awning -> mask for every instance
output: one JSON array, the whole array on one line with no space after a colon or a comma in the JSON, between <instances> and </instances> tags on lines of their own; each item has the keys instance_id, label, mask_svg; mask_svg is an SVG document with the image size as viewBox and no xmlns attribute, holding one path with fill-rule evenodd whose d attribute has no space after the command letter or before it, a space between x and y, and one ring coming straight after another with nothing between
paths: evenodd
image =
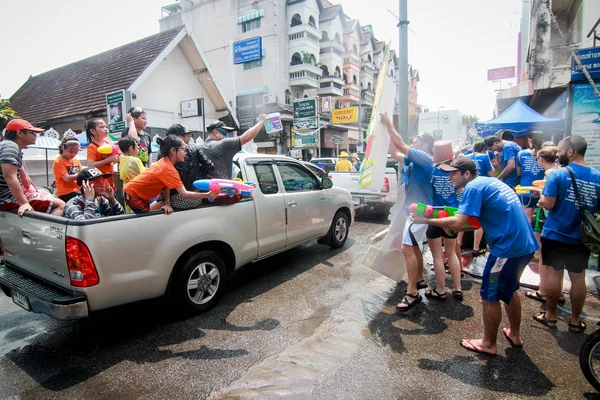
<instances>
[{"instance_id":1,"label":"awning","mask_svg":"<svg viewBox=\"0 0 600 400\"><path fill-rule=\"evenodd\" d=\"M268 91L268 87L266 86L260 86L262 87L257 87L241 90L236 92L236 96L242 96L260 93L267 93Z\"/></svg>"},{"instance_id":2,"label":"awning","mask_svg":"<svg viewBox=\"0 0 600 400\"><path fill-rule=\"evenodd\" d=\"M264 9L258 10L255 9L241 16L237 17L236 21L238 24L255 19L256 19L260 18L264 16Z\"/></svg>"}]
</instances>

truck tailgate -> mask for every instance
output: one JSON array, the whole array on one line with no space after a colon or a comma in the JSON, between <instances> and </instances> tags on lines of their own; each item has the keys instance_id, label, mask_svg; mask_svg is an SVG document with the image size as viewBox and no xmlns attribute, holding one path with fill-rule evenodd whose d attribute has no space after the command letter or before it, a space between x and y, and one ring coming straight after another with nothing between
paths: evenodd
<instances>
[{"instance_id":1,"label":"truck tailgate","mask_svg":"<svg viewBox=\"0 0 600 400\"><path fill-rule=\"evenodd\" d=\"M65 239L66 235L66 219L39 213L29 213L21 219L14 212L0 212L0 237L4 251L4 257L7 264L11 264L44 280L65 288L70 288L70 279L66 259Z\"/></svg>"}]
</instances>

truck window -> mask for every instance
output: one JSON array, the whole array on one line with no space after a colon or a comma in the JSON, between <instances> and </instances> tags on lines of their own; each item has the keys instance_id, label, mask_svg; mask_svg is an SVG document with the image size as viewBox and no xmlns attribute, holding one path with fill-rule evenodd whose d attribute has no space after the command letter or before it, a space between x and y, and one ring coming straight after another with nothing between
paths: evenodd
<instances>
[{"instance_id":1,"label":"truck window","mask_svg":"<svg viewBox=\"0 0 600 400\"><path fill-rule=\"evenodd\" d=\"M275 194L279 192L278 185L275 176L272 165L255 165L254 167L255 173L257 177L259 187L262 193L267 195L270 194Z\"/></svg>"},{"instance_id":2,"label":"truck window","mask_svg":"<svg viewBox=\"0 0 600 400\"><path fill-rule=\"evenodd\" d=\"M306 191L316 190L320 189L320 185L315 177L303 168L290 164L279 164L278 169L282 177L284 187L287 192Z\"/></svg>"}]
</instances>

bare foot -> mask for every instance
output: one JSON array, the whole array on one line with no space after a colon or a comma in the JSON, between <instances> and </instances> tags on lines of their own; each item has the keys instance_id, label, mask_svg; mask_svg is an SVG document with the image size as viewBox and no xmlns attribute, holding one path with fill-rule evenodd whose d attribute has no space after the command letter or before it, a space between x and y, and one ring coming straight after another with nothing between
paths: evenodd
<instances>
[{"instance_id":1,"label":"bare foot","mask_svg":"<svg viewBox=\"0 0 600 400\"><path fill-rule=\"evenodd\" d=\"M523 342L521 337L513 334L510 328L503 328L503 332L505 337L510 344L514 347L521 347L523 346Z\"/></svg>"},{"instance_id":2,"label":"bare foot","mask_svg":"<svg viewBox=\"0 0 600 400\"><path fill-rule=\"evenodd\" d=\"M482 346L483 339L465 339L460 342L461 346L468 350L478 353L483 354L490 355L494 356L497 355L497 350L496 346Z\"/></svg>"}]
</instances>

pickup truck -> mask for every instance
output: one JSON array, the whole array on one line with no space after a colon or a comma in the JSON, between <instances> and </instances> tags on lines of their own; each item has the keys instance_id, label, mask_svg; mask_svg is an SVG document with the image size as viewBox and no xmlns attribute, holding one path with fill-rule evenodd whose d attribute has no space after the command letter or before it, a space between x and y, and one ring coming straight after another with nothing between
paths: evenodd
<instances>
[{"instance_id":1,"label":"pickup truck","mask_svg":"<svg viewBox=\"0 0 600 400\"><path fill-rule=\"evenodd\" d=\"M195 209L175 212L168 216L159 211L142 214L107 217L84 221L77 221L35 212L27 213L20 219L15 212L0 212L0 248L5 261L0 266L0 286L3 292L24 309L63 320L85 318L92 312L138 301L167 295L178 304L197 311L203 311L213 306L226 289L228 277L235 269L316 239L322 244L337 248L345 244L355 214L351 197L346 190L333 187L330 178L319 178L302 164L289 157L240 153L233 161L240 169L244 180L257 183L252 196L232 205L220 206L208 204Z\"/></svg>"},{"instance_id":2,"label":"pickup truck","mask_svg":"<svg viewBox=\"0 0 600 400\"><path fill-rule=\"evenodd\" d=\"M384 209L384 211L389 211L389 208L395 204L398 196L398 177L396 168L397 162L394 159L391 164L388 160L382 190L361 189L359 186L359 172L337 172L335 171L329 172L328 176L333 182L334 187L339 187L348 190L352 196L354 204L357 209L366 207L371 208Z\"/></svg>"}]
</instances>

